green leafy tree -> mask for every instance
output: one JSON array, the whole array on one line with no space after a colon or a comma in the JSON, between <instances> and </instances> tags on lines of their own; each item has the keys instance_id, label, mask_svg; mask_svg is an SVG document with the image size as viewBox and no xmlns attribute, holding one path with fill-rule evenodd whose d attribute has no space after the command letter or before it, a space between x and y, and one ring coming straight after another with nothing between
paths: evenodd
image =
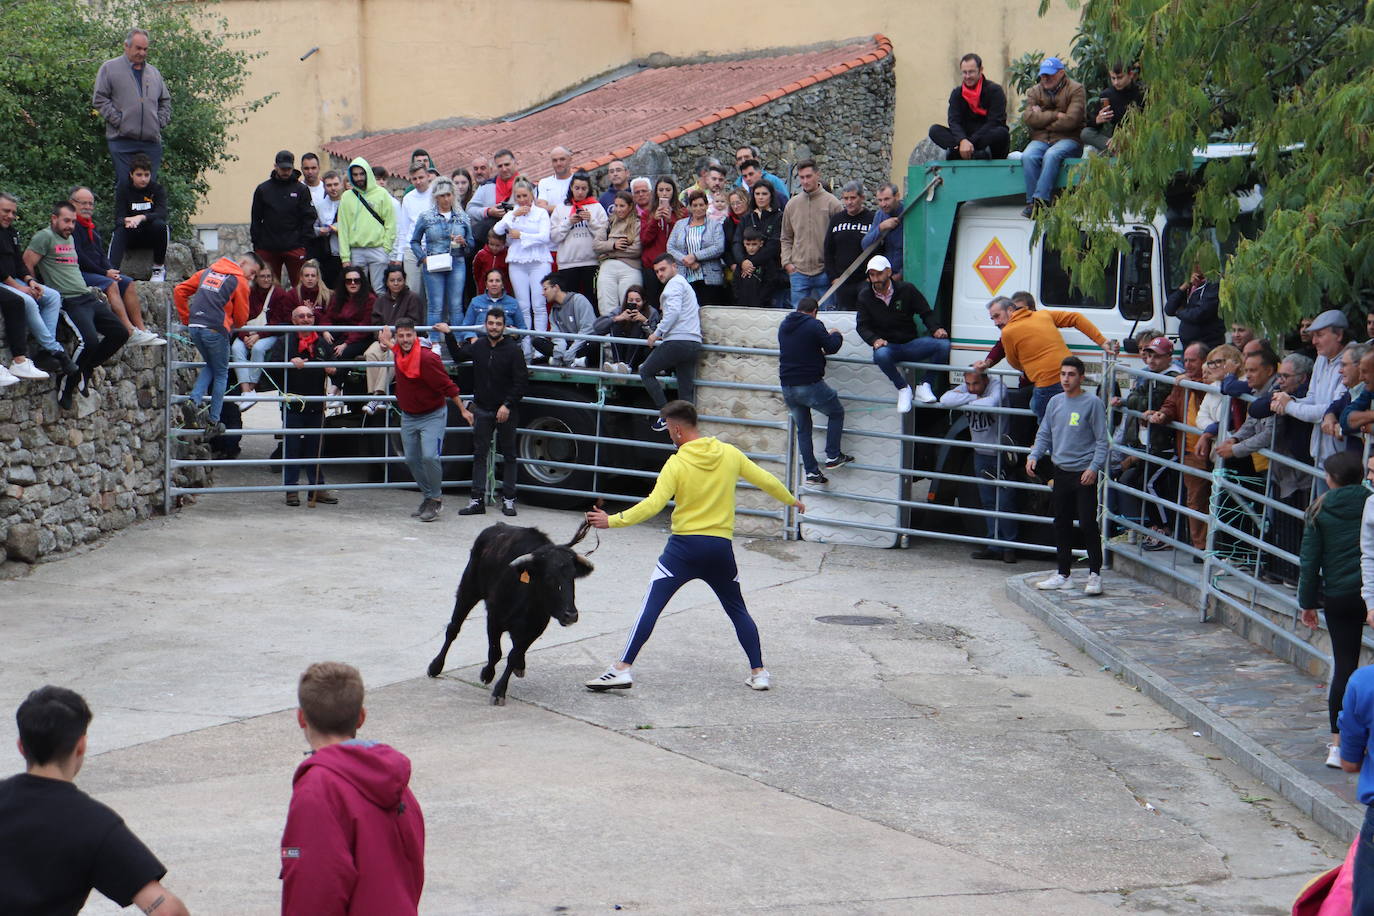
<instances>
[{"instance_id":1,"label":"green leafy tree","mask_svg":"<svg viewBox=\"0 0 1374 916\"><path fill-rule=\"evenodd\" d=\"M206 5L147 0L0 0L0 33L8 36L6 52L0 59L0 122L7 126L0 148L0 187L18 197L28 230L46 224L48 208L76 183L91 185L98 197L97 222L109 234L115 177L105 138L103 121L90 104L95 77L102 62L123 53L123 41L129 27L145 28L151 35L150 61L163 73L172 101L172 120L163 137L164 157L158 180L167 188L173 236L186 232L189 218L208 189L208 174L234 158L228 151L235 125L270 99L239 100L254 55L226 47L226 43L249 35L230 32L225 21L207 14Z\"/></svg>"},{"instance_id":2,"label":"green leafy tree","mask_svg":"<svg viewBox=\"0 0 1374 916\"><path fill-rule=\"evenodd\" d=\"M1123 243L1103 226L1128 218L1153 217L1181 192L1192 196L1193 222L1185 244L1174 259L1175 274L1195 262L1210 273L1221 272L1221 308L1227 317L1281 335L1294 329L1300 317L1333 307L1360 312L1374 285L1374 141L1374 4L1299 0L1089 0L1084 6L1078 43L1088 43L1098 61L1138 61L1147 90L1146 108L1127 117L1115 135L1116 158L1094 158L1077 166L1077 183L1041 222L1049 242L1064 254L1078 284L1088 291L1101 280L1106 261ZM1264 194L1257 233L1236 241L1241 205L1235 192L1259 184ZM1194 168L1193 150L1219 140L1251 145L1253 154ZM1101 84L1106 73L1099 73L1087 85Z\"/></svg>"}]
</instances>

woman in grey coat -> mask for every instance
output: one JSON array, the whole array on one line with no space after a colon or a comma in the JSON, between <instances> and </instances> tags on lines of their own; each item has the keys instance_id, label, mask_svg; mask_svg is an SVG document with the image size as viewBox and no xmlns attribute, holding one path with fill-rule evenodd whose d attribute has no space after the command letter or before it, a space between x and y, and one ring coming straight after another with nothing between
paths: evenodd
<instances>
[{"instance_id":1,"label":"woman in grey coat","mask_svg":"<svg viewBox=\"0 0 1374 916\"><path fill-rule=\"evenodd\" d=\"M687 195L688 216L677 221L670 235L666 250L674 259L681 275L692 287L700 305L717 305L726 303L722 257L725 250L724 230L721 221L708 218L709 201L705 192L698 189L691 189Z\"/></svg>"}]
</instances>

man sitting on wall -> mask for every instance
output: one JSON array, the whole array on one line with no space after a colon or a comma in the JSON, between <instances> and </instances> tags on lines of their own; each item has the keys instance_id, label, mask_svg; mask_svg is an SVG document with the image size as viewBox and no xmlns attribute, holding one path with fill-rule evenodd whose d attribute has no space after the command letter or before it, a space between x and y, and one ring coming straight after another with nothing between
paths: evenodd
<instances>
[{"instance_id":1,"label":"man sitting on wall","mask_svg":"<svg viewBox=\"0 0 1374 916\"><path fill-rule=\"evenodd\" d=\"M1080 135L1084 125L1086 106L1085 90L1081 83L1069 78L1060 59L1055 56L1043 59L1039 69L1039 82L1028 90L1022 120L1029 129L1031 140L1024 151L1022 160L1026 194L1026 206L1021 213L1024 218L1032 218L1036 207L1049 205L1062 162L1081 153Z\"/></svg>"},{"instance_id":2,"label":"man sitting on wall","mask_svg":"<svg viewBox=\"0 0 1374 916\"><path fill-rule=\"evenodd\" d=\"M936 324L933 312L922 294L912 284L893 280L891 265L883 255L875 255L867 264L868 286L858 295L856 323L858 335L873 348L873 361L887 376L897 389L897 408L904 414L911 409L913 398L927 404L935 402L936 398L925 378L926 370L917 370L918 383L913 391L897 364L901 362L923 362L948 363L950 350L949 333ZM915 317L920 318L930 336L919 336Z\"/></svg>"},{"instance_id":3,"label":"man sitting on wall","mask_svg":"<svg viewBox=\"0 0 1374 916\"><path fill-rule=\"evenodd\" d=\"M948 125L932 125L929 131L930 140L947 152L947 159L1005 159L1009 151L1009 132L1006 122L1006 93L1000 85L984 77L982 59L977 53L968 53L960 59L961 83L950 94L948 105Z\"/></svg>"}]
</instances>

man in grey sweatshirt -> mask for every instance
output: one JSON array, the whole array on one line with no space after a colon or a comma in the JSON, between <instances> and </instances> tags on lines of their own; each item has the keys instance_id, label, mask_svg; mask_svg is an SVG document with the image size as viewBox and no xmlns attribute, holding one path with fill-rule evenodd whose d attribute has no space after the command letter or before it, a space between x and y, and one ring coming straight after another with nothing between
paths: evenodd
<instances>
[{"instance_id":1,"label":"man in grey sweatshirt","mask_svg":"<svg viewBox=\"0 0 1374 916\"><path fill-rule=\"evenodd\" d=\"M1060 381L1063 391L1051 398L1026 463L1027 474L1035 476L1037 461L1047 453L1053 456L1056 467L1051 485L1058 573L1036 584L1039 589L1066 589L1072 587L1071 574L1074 517L1078 519L1088 555L1089 574L1084 591L1088 596L1101 594L1102 547L1097 517L1097 479L1105 464L1107 448L1105 408L1101 400L1082 392L1085 367L1079 358L1070 355L1061 362Z\"/></svg>"},{"instance_id":2,"label":"man in grey sweatshirt","mask_svg":"<svg viewBox=\"0 0 1374 916\"><path fill-rule=\"evenodd\" d=\"M660 299L661 319L646 343L653 349L640 368L640 375L647 391L657 407L662 408L667 402L662 386L656 377L659 372L671 368L676 376L678 398L693 404L696 363L702 340L698 301L690 284L678 274L673 257L665 252L654 259L654 270L663 287ZM653 422L654 431L666 431L666 422L660 417Z\"/></svg>"},{"instance_id":3,"label":"man in grey sweatshirt","mask_svg":"<svg viewBox=\"0 0 1374 916\"><path fill-rule=\"evenodd\" d=\"M171 121L171 98L160 71L148 61L149 35L144 29L133 28L126 35L123 55L104 62L97 73L91 104L105 121L107 140L115 168L116 185L128 182L132 155L141 152L147 154L152 162L152 178L156 180L162 158L162 132Z\"/></svg>"}]
</instances>

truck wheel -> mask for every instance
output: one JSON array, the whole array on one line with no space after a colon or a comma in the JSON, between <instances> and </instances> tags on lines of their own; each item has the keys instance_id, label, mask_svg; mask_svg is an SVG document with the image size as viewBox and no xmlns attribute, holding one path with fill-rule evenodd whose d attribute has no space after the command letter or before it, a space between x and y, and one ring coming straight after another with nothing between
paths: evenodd
<instances>
[{"instance_id":1,"label":"truck wheel","mask_svg":"<svg viewBox=\"0 0 1374 916\"><path fill-rule=\"evenodd\" d=\"M519 420L523 430L517 438L517 451L520 458L520 482L522 487L531 485L571 490L590 490L593 483L593 473L589 470L568 468L543 462L592 464L595 456L594 443L580 439L565 438L566 434L589 437L595 436L595 420L591 412L560 405L537 405L539 415ZM531 503L562 509L584 506L590 500L584 495L529 491L521 494L522 499ZM541 435L545 432L565 435Z\"/></svg>"}]
</instances>

